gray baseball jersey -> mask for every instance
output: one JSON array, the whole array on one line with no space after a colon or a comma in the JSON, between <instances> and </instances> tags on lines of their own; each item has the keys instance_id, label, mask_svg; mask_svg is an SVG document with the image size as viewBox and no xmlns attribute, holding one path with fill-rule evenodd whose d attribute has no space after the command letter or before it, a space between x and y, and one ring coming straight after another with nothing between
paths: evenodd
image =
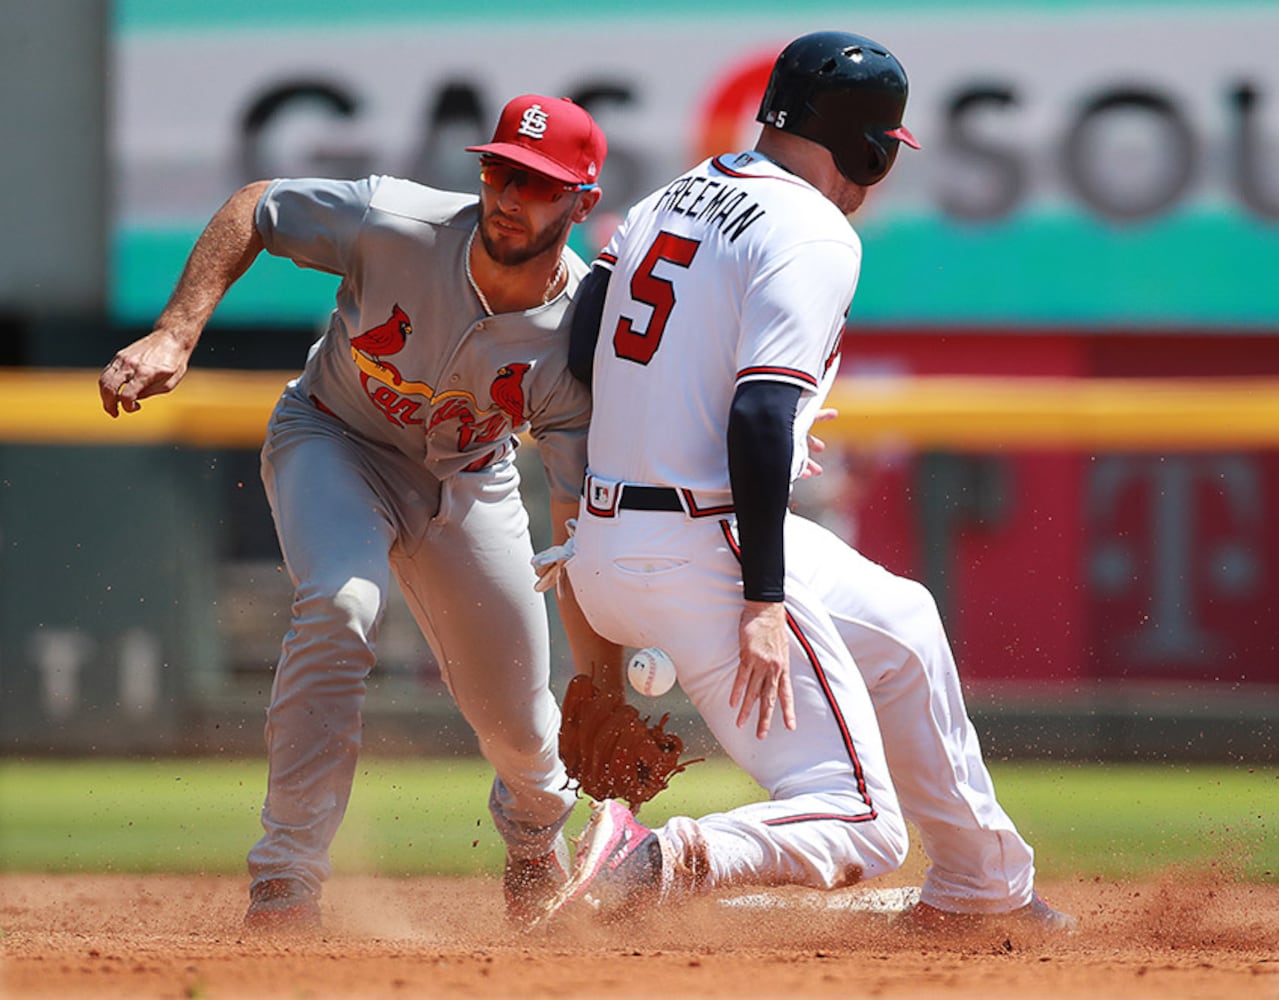
<instances>
[{"instance_id":1,"label":"gray baseball jersey","mask_svg":"<svg viewBox=\"0 0 1279 1000\"><path fill-rule=\"evenodd\" d=\"M376 175L359 181L285 180L274 181L259 202L256 221L269 253L291 258L296 264L343 276L327 331L312 351L297 388L369 441L389 445L420 461L438 478L489 464L516 448L516 434L528 429L538 443L554 496L571 501L580 493L590 395L565 369L567 341L562 324L571 299L567 293L532 311L488 316L470 289L463 260L478 214L478 198ZM570 293L587 269L578 256L565 249Z\"/></svg>"}]
</instances>

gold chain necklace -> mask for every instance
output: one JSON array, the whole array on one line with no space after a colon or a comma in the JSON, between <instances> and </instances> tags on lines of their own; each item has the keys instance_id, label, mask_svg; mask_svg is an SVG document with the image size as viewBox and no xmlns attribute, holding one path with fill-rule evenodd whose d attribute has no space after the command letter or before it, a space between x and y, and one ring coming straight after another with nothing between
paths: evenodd
<instances>
[{"instance_id":1,"label":"gold chain necklace","mask_svg":"<svg viewBox=\"0 0 1279 1000\"><path fill-rule=\"evenodd\" d=\"M543 301L543 305L549 302L565 271L565 265L562 256L557 262L557 266L553 275L544 292Z\"/></svg>"},{"instance_id":2,"label":"gold chain necklace","mask_svg":"<svg viewBox=\"0 0 1279 1000\"><path fill-rule=\"evenodd\" d=\"M469 283L477 297L486 314L490 316L496 314L475 279L471 268L470 257L477 228L473 229L468 239L464 253L464 270ZM555 289L565 272L565 264L561 256L553 274L544 291L542 301L543 305L549 302Z\"/></svg>"},{"instance_id":3,"label":"gold chain necklace","mask_svg":"<svg viewBox=\"0 0 1279 1000\"><path fill-rule=\"evenodd\" d=\"M464 267L466 276L473 290L487 315L492 316L494 312L473 276L470 260L472 246L477 229L473 229L468 239L464 253Z\"/></svg>"}]
</instances>

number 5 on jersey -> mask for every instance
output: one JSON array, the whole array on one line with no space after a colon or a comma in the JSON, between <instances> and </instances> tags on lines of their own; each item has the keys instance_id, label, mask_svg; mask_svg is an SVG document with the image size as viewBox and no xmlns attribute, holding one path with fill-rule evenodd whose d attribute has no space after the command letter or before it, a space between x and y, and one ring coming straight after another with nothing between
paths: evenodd
<instances>
[{"instance_id":1,"label":"number 5 on jersey","mask_svg":"<svg viewBox=\"0 0 1279 1000\"><path fill-rule=\"evenodd\" d=\"M646 329L636 330L632 318L622 315L619 319L612 339L616 356L644 365L648 364L657 350L676 300L674 286L671 280L653 275L653 270L661 260L686 268L690 265L701 242L664 231L657 236L629 283L632 300L651 306L652 314Z\"/></svg>"}]
</instances>

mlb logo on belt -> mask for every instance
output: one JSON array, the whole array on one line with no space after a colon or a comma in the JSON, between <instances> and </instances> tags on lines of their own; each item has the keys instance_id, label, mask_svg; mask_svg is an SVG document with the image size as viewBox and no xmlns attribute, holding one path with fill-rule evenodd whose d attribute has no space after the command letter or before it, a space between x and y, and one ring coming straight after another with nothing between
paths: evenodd
<instances>
[{"instance_id":1,"label":"mlb logo on belt","mask_svg":"<svg viewBox=\"0 0 1279 1000\"><path fill-rule=\"evenodd\" d=\"M597 516L610 517L614 516L618 497L620 492L618 483L599 479L588 475L585 490L588 511Z\"/></svg>"}]
</instances>

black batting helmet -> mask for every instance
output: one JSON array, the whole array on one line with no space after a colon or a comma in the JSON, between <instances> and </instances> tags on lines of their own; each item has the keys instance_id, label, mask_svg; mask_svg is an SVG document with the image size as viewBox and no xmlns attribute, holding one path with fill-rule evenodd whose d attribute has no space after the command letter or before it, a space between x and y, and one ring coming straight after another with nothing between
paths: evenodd
<instances>
[{"instance_id":1,"label":"black batting helmet","mask_svg":"<svg viewBox=\"0 0 1279 1000\"><path fill-rule=\"evenodd\" d=\"M902 122L908 91L907 75L899 62L883 45L864 37L844 32L827 31L809 34L792 41L776 59L756 120L813 141L828 149L842 174L856 184L868 186L880 181L892 167L901 141L918 150L919 144Z\"/></svg>"}]
</instances>

